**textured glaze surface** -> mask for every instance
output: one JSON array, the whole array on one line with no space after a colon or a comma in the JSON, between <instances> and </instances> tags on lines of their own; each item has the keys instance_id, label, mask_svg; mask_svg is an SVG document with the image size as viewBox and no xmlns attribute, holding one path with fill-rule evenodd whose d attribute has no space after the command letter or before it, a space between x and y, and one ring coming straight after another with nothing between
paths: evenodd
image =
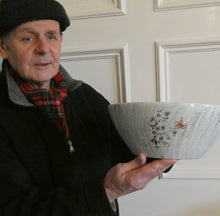
<instances>
[{"instance_id":1,"label":"textured glaze surface","mask_svg":"<svg viewBox=\"0 0 220 216\"><path fill-rule=\"evenodd\" d=\"M165 102L159 103L133 103L115 104L109 105L109 112L117 130L131 151L136 155L144 151L149 157L158 158L191 159L201 158L205 154L215 141L220 131L220 106L201 104L168 103Z\"/></svg>"}]
</instances>

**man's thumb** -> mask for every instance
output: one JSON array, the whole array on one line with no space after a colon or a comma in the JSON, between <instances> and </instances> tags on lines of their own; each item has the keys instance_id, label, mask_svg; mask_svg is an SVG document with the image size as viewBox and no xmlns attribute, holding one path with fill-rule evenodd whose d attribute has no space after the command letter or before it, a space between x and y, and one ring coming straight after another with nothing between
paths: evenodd
<instances>
[{"instance_id":1,"label":"man's thumb","mask_svg":"<svg viewBox=\"0 0 220 216\"><path fill-rule=\"evenodd\" d=\"M136 158L128 163L129 169L132 170L142 166L146 164L146 155L142 153L140 153Z\"/></svg>"}]
</instances>

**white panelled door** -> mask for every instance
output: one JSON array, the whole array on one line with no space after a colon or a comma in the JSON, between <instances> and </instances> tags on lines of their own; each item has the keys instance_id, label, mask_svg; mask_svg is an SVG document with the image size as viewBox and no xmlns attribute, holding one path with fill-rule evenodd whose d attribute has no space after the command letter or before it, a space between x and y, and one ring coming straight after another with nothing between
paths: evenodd
<instances>
[{"instance_id":1,"label":"white panelled door","mask_svg":"<svg viewBox=\"0 0 220 216\"><path fill-rule=\"evenodd\" d=\"M92 0L60 0L68 12L71 22L71 26L64 34L61 62L74 78L83 80L91 85L105 96L111 103L145 101L174 101L194 103L207 103L220 104L220 87L219 83L220 77L220 0ZM203 159L188 161L179 161L170 172L153 181L143 190L119 199L121 216L220 216L220 158L220 138Z\"/></svg>"}]
</instances>

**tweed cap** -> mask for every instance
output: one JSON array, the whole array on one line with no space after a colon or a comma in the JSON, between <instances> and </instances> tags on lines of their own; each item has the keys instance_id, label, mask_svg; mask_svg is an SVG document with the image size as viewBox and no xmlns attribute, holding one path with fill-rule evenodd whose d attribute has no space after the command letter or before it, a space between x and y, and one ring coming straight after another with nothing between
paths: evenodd
<instances>
[{"instance_id":1,"label":"tweed cap","mask_svg":"<svg viewBox=\"0 0 220 216\"><path fill-rule=\"evenodd\" d=\"M58 21L60 25L60 29L62 33L65 29L71 24L64 8L61 4L54 0L0 0L0 37L8 33L12 30L14 29L21 24L22 24L26 22L38 20L49 20L47 19Z\"/></svg>"}]
</instances>

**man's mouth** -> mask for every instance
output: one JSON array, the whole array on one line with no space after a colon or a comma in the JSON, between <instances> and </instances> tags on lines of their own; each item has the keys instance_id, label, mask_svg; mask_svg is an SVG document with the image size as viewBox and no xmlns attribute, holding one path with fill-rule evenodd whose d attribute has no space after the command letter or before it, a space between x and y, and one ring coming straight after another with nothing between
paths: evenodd
<instances>
[{"instance_id":1,"label":"man's mouth","mask_svg":"<svg viewBox=\"0 0 220 216\"><path fill-rule=\"evenodd\" d=\"M33 65L41 67L47 66L51 64L52 63L49 62L45 63L36 63Z\"/></svg>"},{"instance_id":2,"label":"man's mouth","mask_svg":"<svg viewBox=\"0 0 220 216\"><path fill-rule=\"evenodd\" d=\"M50 64L48 63L41 63L37 65L41 65L44 66Z\"/></svg>"}]
</instances>

